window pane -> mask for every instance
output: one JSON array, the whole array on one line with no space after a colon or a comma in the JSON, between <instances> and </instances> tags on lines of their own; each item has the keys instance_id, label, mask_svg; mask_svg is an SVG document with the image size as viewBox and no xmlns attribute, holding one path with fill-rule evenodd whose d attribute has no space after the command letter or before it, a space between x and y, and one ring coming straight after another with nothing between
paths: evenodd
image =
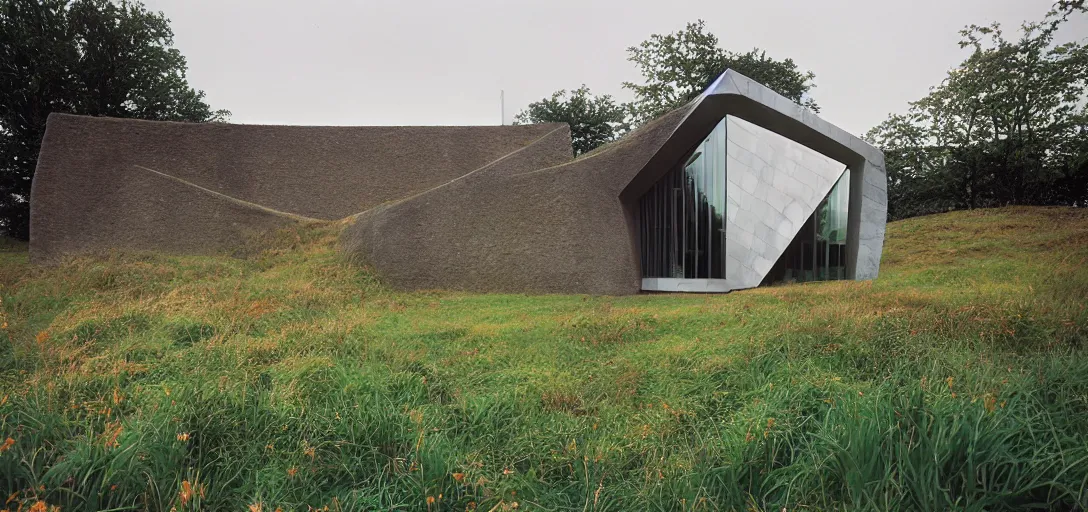
<instances>
[{"instance_id":1,"label":"window pane","mask_svg":"<svg viewBox=\"0 0 1088 512\"><path fill-rule=\"evenodd\" d=\"M723 119L699 145L645 194L640 201L641 243L641 257L644 277L704 279L724 277L725 236L724 229L726 170L725 120Z\"/></svg>"}]
</instances>

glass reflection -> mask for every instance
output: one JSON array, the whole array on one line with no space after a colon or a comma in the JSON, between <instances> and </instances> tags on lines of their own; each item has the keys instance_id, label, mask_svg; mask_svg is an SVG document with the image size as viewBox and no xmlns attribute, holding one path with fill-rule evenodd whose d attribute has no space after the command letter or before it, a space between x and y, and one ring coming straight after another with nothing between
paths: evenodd
<instances>
[{"instance_id":1,"label":"glass reflection","mask_svg":"<svg viewBox=\"0 0 1088 512\"><path fill-rule=\"evenodd\" d=\"M847 258L846 246L850 184L850 172L848 168L813 214L802 227L789 246L764 280L764 284L778 282L802 282L822 280L839 280L847 278L846 266Z\"/></svg>"},{"instance_id":2,"label":"glass reflection","mask_svg":"<svg viewBox=\"0 0 1088 512\"><path fill-rule=\"evenodd\" d=\"M667 174L640 199L641 251L643 277L702 279L724 279L726 184L726 142L724 118L681 164Z\"/></svg>"}]
</instances>

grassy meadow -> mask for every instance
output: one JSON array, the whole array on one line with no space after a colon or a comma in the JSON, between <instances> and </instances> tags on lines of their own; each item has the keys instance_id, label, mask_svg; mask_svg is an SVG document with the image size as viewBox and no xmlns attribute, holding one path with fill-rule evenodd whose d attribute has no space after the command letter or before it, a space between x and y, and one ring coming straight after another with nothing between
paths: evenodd
<instances>
[{"instance_id":1,"label":"grassy meadow","mask_svg":"<svg viewBox=\"0 0 1088 512\"><path fill-rule=\"evenodd\" d=\"M879 280L785 285L720 295L542 296L390 291L370 271L343 263L336 249L337 226L318 226L279 233L229 257L118 254L45 268L30 266L24 245L0 246L0 510L290 511L295 510L680 510L1084 510L1088 503L1088 210L1066 208L1008 208L951 213L890 223Z\"/></svg>"}]
</instances>

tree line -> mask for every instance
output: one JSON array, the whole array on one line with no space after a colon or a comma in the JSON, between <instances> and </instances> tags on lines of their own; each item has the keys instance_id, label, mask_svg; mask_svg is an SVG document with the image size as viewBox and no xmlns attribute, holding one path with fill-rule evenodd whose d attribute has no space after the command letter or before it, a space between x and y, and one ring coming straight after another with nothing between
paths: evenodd
<instances>
[{"instance_id":1,"label":"tree line","mask_svg":"<svg viewBox=\"0 0 1088 512\"><path fill-rule=\"evenodd\" d=\"M1076 2L1060 2L1040 21L1023 23L1015 40L1007 38L999 24L969 26L962 31L961 47L969 49L971 54L925 97L910 104L906 113L894 114L867 133L866 139L884 149L888 174L889 218L896 219L951 210L1010 205L1072 205L1084 207L1088 199L1088 47L1083 40L1057 44L1055 38L1071 17L1086 12L1084 0Z\"/></svg>"}]
</instances>

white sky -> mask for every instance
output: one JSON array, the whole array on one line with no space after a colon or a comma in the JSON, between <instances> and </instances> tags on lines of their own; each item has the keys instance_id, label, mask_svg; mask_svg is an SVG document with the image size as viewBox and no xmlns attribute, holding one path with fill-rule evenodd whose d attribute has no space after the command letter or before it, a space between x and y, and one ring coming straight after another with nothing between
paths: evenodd
<instances>
[{"instance_id":1,"label":"white sky","mask_svg":"<svg viewBox=\"0 0 1088 512\"><path fill-rule=\"evenodd\" d=\"M622 100L631 98L620 82L640 79L625 50L655 33L672 32L701 17L727 50L743 51L759 46L775 58L793 57L800 67L817 73L813 96L822 108L822 117L854 134L861 134L893 112L905 111L908 101L919 99L967 54L958 48L959 29L970 23L1002 22L1010 38L1021 21L1041 19L1052 0L373 0L144 0L150 9L163 11L172 21L176 45L188 59L190 84L205 91L212 107L230 109L235 123L323 125L452 125L499 124L499 90L505 90L507 122L520 109L558 89L573 89L585 82L594 93L609 93ZM1081 16L1065 29L1064 38L1088 36L1088 16Z\"/></svg>"}]
</instances>

